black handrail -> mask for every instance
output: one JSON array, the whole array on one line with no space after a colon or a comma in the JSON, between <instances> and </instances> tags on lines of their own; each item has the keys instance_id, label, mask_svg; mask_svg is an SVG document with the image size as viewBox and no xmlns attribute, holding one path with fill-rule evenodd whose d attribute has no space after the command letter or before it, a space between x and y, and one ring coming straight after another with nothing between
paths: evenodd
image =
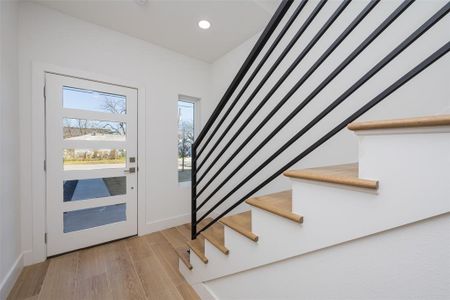
<instances>
[{"instance_id":1,"label":"black handrail","mask_svg":"<svg viewBox=\"0 0 450 300\"><path fill-rule=\"evenodd\" d=\"M197 207L197 199L236 156L279 110L287 101L359 24L379 2L379 0L372 0L356 17L281 100L258 125L211 177L198 194L196 190L199 182L218 160L250 121L246 119L243 124L247 124L242 129L237 131L203 173L199 181L196 180L198 171L194 162L193 166L192 199L192 228L192 239L208 228L290 167L305 157L352 122L402 86L411 79L447 53L450 49L449 41L441 48L419 64L358 110L278 170L229 207L200 230L196 230L196 225L203 220L252 179L282 153L292 145L362 86L443 18L450 10L449 2L412 33L349 88L344 92L278 149L213 205L199 218L196 217L200 209L232 178L285 126L301 111L335 78L407 9L415 0L406 0L396 9L325 78L275 129L246 156L210 194ZM301 60L310 51L320 38L339 16L350 1L344 0L296 59ZM222 135L203 159L202 165L206 164L208 158L222 140ZM264 97L257 107L262 107L274 93L269 92L268 96ZM315 8L317 14L326 2L325 0L320 2ZM223 132L228 132L232 125ZM287 75L297 66L291 66L292 70ZM249 117L254 118L253 112ZM238 114L243 112L242 107ZM217 126L213 132L217 132ZM193 151L195 156L195 147Z\"/></svg>"}]
</instances>

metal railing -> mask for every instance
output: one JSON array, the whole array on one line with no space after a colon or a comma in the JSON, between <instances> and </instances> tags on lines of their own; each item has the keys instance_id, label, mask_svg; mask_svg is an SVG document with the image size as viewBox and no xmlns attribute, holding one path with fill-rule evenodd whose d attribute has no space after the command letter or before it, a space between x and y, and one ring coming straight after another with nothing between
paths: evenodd
<instances>
[{"instance_id":1,"label":"metal railing","mask_svg":"<svg viewBox=\"0 0 450 300\"><path fill-rule=\"evenodd\" d=\"M263 128L280 110L294 94L314 73L350 34L369 14L379 4L380 0L372 0L355 16L353 20L308 69L293 86L258 124L225 160L223 155L239 137L244 135L246 128L300 63L350 4L351 0L344 0L340 4L266 94L246 118L242 120L243 114L296 43L328 2L324 0L319 1L281 52L237 112L232 116L233 109L255 79L294 22L304 10L308 0L300 1L288 18L231 103L230 100L280 24L294 1L284 0L281 4L263 32L208 121L192 146L192 233L192 240L201 232L205 230L296 163L301 160L343 129L350 123L358 118L450 51L450 42L448 42L360 108L315 142L237 200L231 201L232 196L259 173L272 161L280 155L368 81L450 12L450 2L446 4L361 77L280 147L257 167L210 207L199 217L199 212L223 187L293 119L328 85L399 17L413 4L414 0L405 0L354 49L340 64L303 99L299 103L259 144L251 149L249 154L239 161L236 167L206 195L207 189ZM198 229L198 224L203 221L224 202L232 203L227 209ZM223 146L219 148L239 119L242 123ZM228 121L227 125L213 142L224 122ZM219 161L223 161L222 165L217 167L215 172L210 174ZM200 195L204 195L204 201L197 203Z\"/></svg>"}]
</instances>

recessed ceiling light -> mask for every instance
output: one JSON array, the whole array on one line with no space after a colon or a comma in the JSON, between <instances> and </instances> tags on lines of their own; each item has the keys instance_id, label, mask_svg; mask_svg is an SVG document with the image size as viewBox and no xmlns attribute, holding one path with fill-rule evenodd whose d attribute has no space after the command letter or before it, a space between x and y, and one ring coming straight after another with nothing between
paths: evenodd
<instances>
[{"instance_id":1,"label":"recessed ceiling light","mask_svg":"<svg viewBox=\"0 0 450 300\"><path fill-rule=\"evenodd\" d=\"M206 29L205 30L210 28L211 25L209 21L205 20L202 20L198 22L198 26L202 29Z\"/></svg>"}]
</instances>

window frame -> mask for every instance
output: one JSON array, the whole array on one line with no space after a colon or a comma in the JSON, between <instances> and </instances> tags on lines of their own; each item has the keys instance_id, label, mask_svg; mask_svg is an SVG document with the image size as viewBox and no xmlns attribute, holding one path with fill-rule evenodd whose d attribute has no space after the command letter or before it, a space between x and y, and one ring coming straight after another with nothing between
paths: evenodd
<instances>
[{"instance_id":1,"label":"window frame","mask_svg":"<svg viewBox=\"0 0 450 300\"><path fill-rule=\"evenodd\" d=\"M194 112L193 121L194 135L194 139L196 139L199 134L201 130L200 129L201 124L200 121L200 103L201 99L197 97L189 96L183 94L179 94L178 96L177 103L177 112L178 110L178 104L180 101L185 102L192 103ZM192 180L183 181L179 181L178 172L178 149L177 152L177 157L176 155L177 167L176 171L177 173L177 181L179 186L185 187L189 187L191 186L191 182ZM177 135L178 133L178 127L177 129Z\"/></svg>"}]
</instances>

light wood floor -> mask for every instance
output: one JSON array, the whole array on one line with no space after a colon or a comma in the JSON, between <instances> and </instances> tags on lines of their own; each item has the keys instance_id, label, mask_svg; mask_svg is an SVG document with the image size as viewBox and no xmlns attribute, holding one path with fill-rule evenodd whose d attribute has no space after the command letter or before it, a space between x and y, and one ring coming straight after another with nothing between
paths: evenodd
<instances>
[{"instance_id":1,"label":"light wood floor","mask_svg":"<svg viewBox=\"0 0 450 300\"><path fill-rule=\"evenodd\" d=\"M73 252L49 259L45 262L24 268L8 299L41 299L45 300L80 299L121 299L199 299L199 297L178 271L178 257L170 233L177 229L174 228L140 237L134 237L94 247Z\"/></svg>"}]
</instances>

